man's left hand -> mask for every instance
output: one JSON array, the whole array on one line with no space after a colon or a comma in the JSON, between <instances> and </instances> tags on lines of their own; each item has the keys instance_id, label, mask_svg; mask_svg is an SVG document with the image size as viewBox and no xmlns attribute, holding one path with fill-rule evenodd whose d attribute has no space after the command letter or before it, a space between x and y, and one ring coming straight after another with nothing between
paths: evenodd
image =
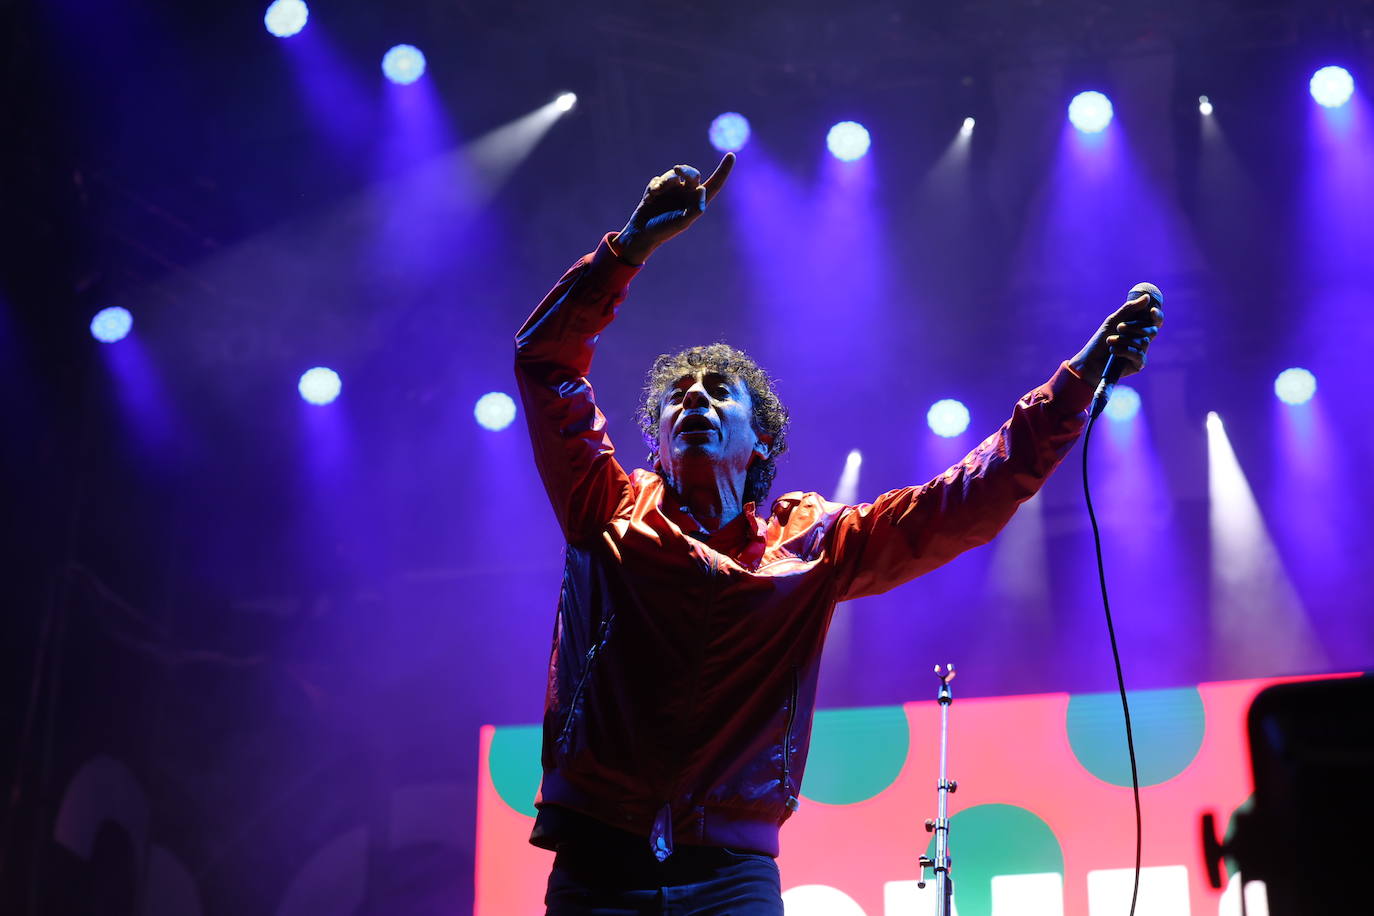
<instances>
[{"instance_id":1,"label":"man's left hand","mask_svg":"<svg viewBox=\"0 0 1374 916\"><path fill-rule=\"evenodd\" d=\"M1114 354L1123 363L1122 376L1130 375L1144 368L1150 343L1159 332L1164 320L1162 309L1157 306L1150 307L1152 300L1147 293L1125 303L1104 321L1099 329L1084 347L1068 364L1086 381L1095 386L1101 378L1109 355Z\"/></svg>"}]
</instances>

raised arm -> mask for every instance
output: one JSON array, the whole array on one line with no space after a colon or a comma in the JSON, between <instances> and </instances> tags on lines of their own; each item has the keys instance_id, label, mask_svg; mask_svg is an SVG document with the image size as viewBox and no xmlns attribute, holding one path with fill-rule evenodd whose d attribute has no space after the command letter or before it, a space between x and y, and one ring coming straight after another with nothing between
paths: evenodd
<instances>
[{"instance_id":1,"label":"raised arm","mask_svg":"<svg viewBox=\"0 0 1374 916\"><path fill-rule=\"evenodd\" d=\"M628 492L628 477L613 456L615 451L606 430L606 419L594 402L594 393L587 377L597 336L610 323L637 269L620 261L604 239L595 251L576 262L550 291L517 334L515 364L517 380L537 466L564 535L572 543L591 536L604 527Z\"/></svg>"},{"instance_id":2,"label":"raised arm","mask_svg":"<svg viewBox=\"0 0 1374 916\"><path fill-rule=\"evenodd\" d=\"M660 245L683 231L704 213L708 201L721 188L733 165L734 155L729 153L712 176L703 182L695 169L681 165L652 179L622 232L609 234L594 252L579 259L547 294L516 335L515 370L538 468L565 537L572 543L595 535L609 522L629 495L629 478L614 456L615 452L588 379L594 348L602 331L610 324L639 266Z\"/></svg>"},{"instance_id":3,"label":"raised arm","mask_svg":"<svg viewBox=\"0 0 1374 916\"><path fill-rule=\"evenodd\" d=\"M888 491L872 503L853 507L841 514L833 532L840 600L883 592L946 563L966 550L988 542L1003 528L1020 504L1034 495L1068 452L1086 423L1087 409L1109 353L1116 353L1125 363L1124 375L1144 367L1146 350L1162 324L1164 316L1159 308L1148 308L1149 296L1140 296L1109 316L1081 351L1046 382L1020 399L1007 422L950 469L925 485Z\"/></svg>"}]
</instances>

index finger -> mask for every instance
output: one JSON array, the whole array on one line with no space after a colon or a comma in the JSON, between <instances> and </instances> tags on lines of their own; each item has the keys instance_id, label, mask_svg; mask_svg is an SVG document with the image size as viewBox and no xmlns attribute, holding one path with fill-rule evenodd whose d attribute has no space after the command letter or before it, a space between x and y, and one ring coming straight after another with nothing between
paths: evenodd
<instances>
[{"instance_id":1,"label":"index finger","mask_svg":"<svg viewBox=\"0 0 1374 916\"><path fill-rule=\"evenodd\" d=\"M706 198L709 202L720 190L727 180L736 160L734 152L727 152L716 168L703 184L706 192Z\"/></svg>"},{"instance_id":2,"label":"index finger","mask_svg":"<svg viewBox=\"0 0 1374 916\"><path fill-rule=\"evenodd\" d=\"M1146 331L1152 333L1157 333L1164 321L1163 311L1157 305L1147 310L1131 313L1123 311L1119 327L1124 327ZM1137 300L1132 300L1123 308L1128 308L1134 305Z\"/></svg>"}]
</instances>

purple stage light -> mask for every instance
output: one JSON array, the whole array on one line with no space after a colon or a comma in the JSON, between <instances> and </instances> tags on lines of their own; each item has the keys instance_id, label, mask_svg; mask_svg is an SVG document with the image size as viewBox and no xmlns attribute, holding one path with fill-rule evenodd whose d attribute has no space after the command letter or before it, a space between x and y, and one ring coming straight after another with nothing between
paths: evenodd
<instances>
[{"instance_id":1,"label":"purple stage light","mask_svg":"<svg viewBox=\"0 0 1374 916\"><path fill-rule=\"evenodd\" d=\"M554 101L555 108L560 112L569 112L574 108L578 100L577 94L571 92L563 92Z\"/></svg>"},{"instance_id":2,"label":"purple stage light","mask_svg":"<svg viewBox=\"0 0 1374 916\"><path fill-rule=\"evenodd\" d=\"M1110 420L1122 422L1131 420L1138 414L1141 406L1141 399L1139 393L1132 387L1117 384L1105 408L1105 413Z\"/></svg>"},{"instance_id":3,"label":"purple stage light","mask_svg":"<svg viewBox=\"0 0 1374 916\"><path fill-rule=\"evenodd\" d=\"M305 26L308 20L309 12L307 5L303 0L274 0L267 9L264 16L264 23L269 33L279 38L287 38L299 33Z\"/></svg>"},{"instance_id":4,"label":"purple stage light","mask_svg":"<svg viewBox=\"0 0 1374 916\"><path fill-rule=\"evenodd\" d=\"M299 380L298 389L302 398L309 403L316 405L326 405L334 401L341 391L341 379L335 371L326 367L314 367L303 373Z\"/></svg>"},{"instance_id":5,"label":"purple stage light","mask_svg":"<svg viewBox=\"0 0 1374 916\"><path fill-rule=\"evenodd\" d=\"M930 428L936 435L946 438L957 437L966 430L970 421L970 414L965 405L954 399L942 399L931 406L927 414L927 421Z\"/></svg>"},{"instance_id":6,"label":"purple stage light","mask_svg":"<svg viewBox=\"0 0 1374 916\"><path fill-rule=\"evenodd\" d=\"M387 79L397 84L406 85L413 83L425 73L426 61L424 54L417 47L407 44L401 44L393 47L387 51L382 60L382 70Z\"/></svg>"},{"instance_id":7,"label":"purple stage light","mask_svg":"<svg viewBox=\"0 0 1374 916\"><path fill-rule=\"evenodd\" d=\"M736 112L726 112L716 117L709 126L708 137L713 147L720 152L740 151L748 142L751 134L749 121L743 115Z\"/></svg>"},{"instance_id":8,"label":"purple stage light","mask_svg":"<svg viewBox=\"0 0 1374 916\"><path fill-rule=\"evenodd\" d=\"M1069 105L1068 112L1069 119L1075 128L1082 133L1100 133L1110 124L1114 113L1112 103L1105 94L1095 91L1085 91L1074 96Z\"/></svg>"},{"instance_id":9,"label":"purple stage light","mask_svg":"<svg viewBox=\"0 0 1374 916\"><path fill-rule=\"evenodd\" d=\"M831 154L842 161L850 162L860 159L868 152L871 142L870 134L864 126L855 121L843 121L831 126L826 139L827 147Z\"/></svg>"},{"instance_id":10,"label":"purple stage light","mask_svg":"<svg viewBox=\"0 0 1374 916\"><path fill-rule=\"evenodd\" d=\"M1201 95L1199 98L1199 113L1205 116L1209 116L1213 114L1214 110L1214 106L1207 95Z\"/></svg>"},{"instance_id":11,"label":"purple stage light","mask_svg":"<svg viewBox=\"0 0 1374 916\"><path fill-rule=\"evenodd\" d=\"M479 398L474 408L474 415L479 425L486 429L493 431L503 430L513 422L516 414L516 405L510 396L502 392L490 392Z\"/></svg>"},{"instance_id":12,"label":"purple stage light","mask_svg":"<svg viewBox=\"0 0 1374 916\"><path fill-rule=\"evenodd\" d=\"M92 319L90 323L90 332L95 339L103 343L112 343L121 340L128 335L132 327L133 321L131 313L122 307L114 306L100 310Z\"/></svg>"},{"instance_id":13,"label":"purple stage light","mask_svg":"<svg viewBox=\"0 0 1374 916\"><path fill-rule=\"evenodd\" d=\"M850 504L857 502L857 492L861 467L863 459L861 452L857 449L853 449L848 454L833 496L832 501Z\"/></svg>"},{"instance_id":14,"label":"purple stage light","mask_svg":"<svg viewBox=\"0 0 1374 916\"><path fill-rule=\"evenodd\" d=\"M1290 405L1301 405L1311 400L1315 393L1317 386L1315 376L1309 370L1296 367L1284 370L1275 378L1274 390L1277 397L1283 402Z\"/></svg>"},{"instance_id":15,"label":"purple stage light","mask_svg":"<svg viewBox=\"0 0 1374 916\"><path fill-rule=\"evenodd\" d=\"M1311 95L1318 104L1328 108L1340 107L1350 100L1354 90L1354 83L1351 74L1344 68L1337 66L1325 66L1316 71L1311 78L1309 86Z\"/></svg>"}]
</instances>

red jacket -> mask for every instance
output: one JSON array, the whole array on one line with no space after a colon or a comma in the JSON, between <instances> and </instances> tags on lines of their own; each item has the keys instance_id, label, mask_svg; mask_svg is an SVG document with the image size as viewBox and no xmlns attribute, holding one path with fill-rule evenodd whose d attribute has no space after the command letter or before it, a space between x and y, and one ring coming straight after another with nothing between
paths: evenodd
<instances>
[{"instance_id":1,"label":"red jacket","mask_svg":"<svg viewBox=\"0 0 1374 916\"><path fill-rule=\"evenodd\" d=\"M656 472L622 469L586 378L599 334L611 322L636 269L617 259L604 240L594 253L579 260L542 301L516 338L516 372L539 471L568 544L551 656L543 726L543 779L536 805L560 805L647 838L664 856L675 842L752 849L777 855L779 827L795 809L807 754L822 643L836 602L889 590L992 538L1059 463L1080 433L1093 391L1065 366L1018 402L1010 419L955 466L923 486L896 489L857 507L830 502L813 493L787 492L763 515L750 503L742 515L703 542L686 533L695 529Z\"/></svg>"}]
</instances>

